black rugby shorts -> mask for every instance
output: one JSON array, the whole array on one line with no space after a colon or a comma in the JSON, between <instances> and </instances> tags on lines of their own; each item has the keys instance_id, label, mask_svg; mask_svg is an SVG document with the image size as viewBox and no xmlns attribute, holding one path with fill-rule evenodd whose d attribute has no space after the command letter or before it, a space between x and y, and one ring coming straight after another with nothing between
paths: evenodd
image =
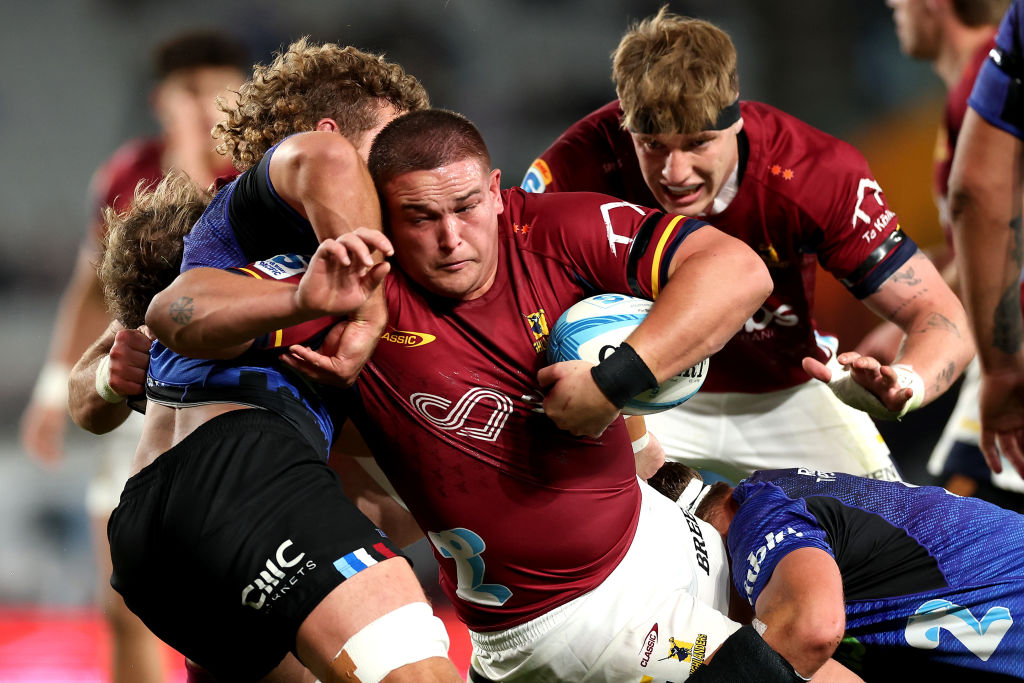
<instances>
[{"instance_id":1,"label":"black rugby shorts","mask_svg":"<svg viewBox=\"0 0 1024 683\"><path fill-rule=\"evenodd\" d=\"M337 476L312 446L284 418L264 410L249 409L230 412L210 420L127 482L118 506L111 515L108 529L113 565L111 583L128 605L157 636L225 682L256 680L267 674L294 648L297 629L312 610L338 584L361 569L402 552L345 497Z\"/></svg>"}]
</instances>

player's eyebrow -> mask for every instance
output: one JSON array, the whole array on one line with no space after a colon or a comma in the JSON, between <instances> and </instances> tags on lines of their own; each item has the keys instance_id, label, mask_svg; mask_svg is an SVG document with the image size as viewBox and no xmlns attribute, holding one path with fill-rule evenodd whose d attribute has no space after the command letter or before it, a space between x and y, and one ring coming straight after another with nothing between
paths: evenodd
<instances>
[{"instance_id":1,"label":"player's eyebrow","mask_svg":"<svg viewBox=\"0 0 1024 683\"><path fill-rule=\"evenodd\" d=\"M401 210L411 210L428 211L433 209L429 208L433 205L433 202L422 202L411 200L403 200L400 204ZM453 198L454 204L461 204L482 193L478 187L462 195Z\"/></svg>"}]
</instances>

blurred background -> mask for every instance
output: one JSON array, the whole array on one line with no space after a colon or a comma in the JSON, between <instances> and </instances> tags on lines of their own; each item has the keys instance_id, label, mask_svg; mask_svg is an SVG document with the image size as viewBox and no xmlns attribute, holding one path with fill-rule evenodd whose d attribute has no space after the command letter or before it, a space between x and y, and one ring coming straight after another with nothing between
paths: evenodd
<instances>
[{"instance_id":1,"label":"blurred background","mask_svg":"<svg viewBox=\"0 0 1024 683\"><path fill-rule=\"evenodd\" d=\"M662 0L292 0L175 0L35 0L0 4L0 60L7 65L0 92L0 291L7 313L0 332L0 608L87 609L95 580L83 499L98 439L72 427L67 455L60 467L45 469L21 452L16 426L46 352L59 293L65 285L88 221L87 190L91 174L124 139L157 132L148 105L150 47L183 28L216 27L230 30L248 43L255 61L266 62L274 51L301 35L385 53L425 82L434 105L462 111L480 126L507 187L518 183L532 160L570 123L613 98L609 54L630 21L657 12ZM899 52L889 11L882 0L696 0L668 2L673 11L712 20L730 33L739 51L741 97L768 102L862 149L905 229L922 247L942 241L930 195L931 156L942 104L942 85L926 64L911 61ZM942 403L885 432L909 480L926 483L922 465L949 406ZM819 320L851 347L871 324L870 315L829 278L820 288ZM14 650L0 648L0 668Z\"/></svg>"}]
</instances>

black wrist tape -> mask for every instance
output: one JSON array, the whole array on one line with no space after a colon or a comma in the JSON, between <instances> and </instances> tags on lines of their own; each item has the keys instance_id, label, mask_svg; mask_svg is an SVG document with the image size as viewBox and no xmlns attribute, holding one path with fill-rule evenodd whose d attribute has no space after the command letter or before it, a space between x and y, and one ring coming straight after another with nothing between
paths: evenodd
<instances>
[{"instance_id":1,"label":"black wrist tape","mask_svg":"<svg viewBox=\"0 0 1024 683\"><path fill-rule=\"evenodd\" d=\"M603 357L600 363L591 369L592 376L598 387L611 403L620 409L631 399L642 392L657 388L659 384L651 371L631 346L624 342L617 347L605 347L601 353ZM606 350L614 350L606 355Z\"/></svg>"}]
</instances>

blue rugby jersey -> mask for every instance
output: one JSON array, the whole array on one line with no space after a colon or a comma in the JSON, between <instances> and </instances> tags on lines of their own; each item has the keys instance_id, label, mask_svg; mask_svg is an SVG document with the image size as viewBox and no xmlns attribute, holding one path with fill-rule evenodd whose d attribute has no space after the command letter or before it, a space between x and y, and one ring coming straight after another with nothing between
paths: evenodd
<instances>
[{"instance_id":1,"label":"blue rugby jersey","mask_svg":"<svg viewBox=\"0 0 1024 683\"><path fill-rule=\"evenodd\" d=\"M843 578L846 607L846 636L835 657L869 680L885 678L897 672L972 670L969 680L983 680L984 675L1024 677L1024 637L1020 621L1024 615L1024 517L978 499L957 497L938 487L914 487L903 483L879 481L843 474L799 469L759 472L740 483L732 495L741 506L727 534L734 586L753 606L781 558L799 547L820 547L835 558Z\"/></svg>"}]
</instances>

